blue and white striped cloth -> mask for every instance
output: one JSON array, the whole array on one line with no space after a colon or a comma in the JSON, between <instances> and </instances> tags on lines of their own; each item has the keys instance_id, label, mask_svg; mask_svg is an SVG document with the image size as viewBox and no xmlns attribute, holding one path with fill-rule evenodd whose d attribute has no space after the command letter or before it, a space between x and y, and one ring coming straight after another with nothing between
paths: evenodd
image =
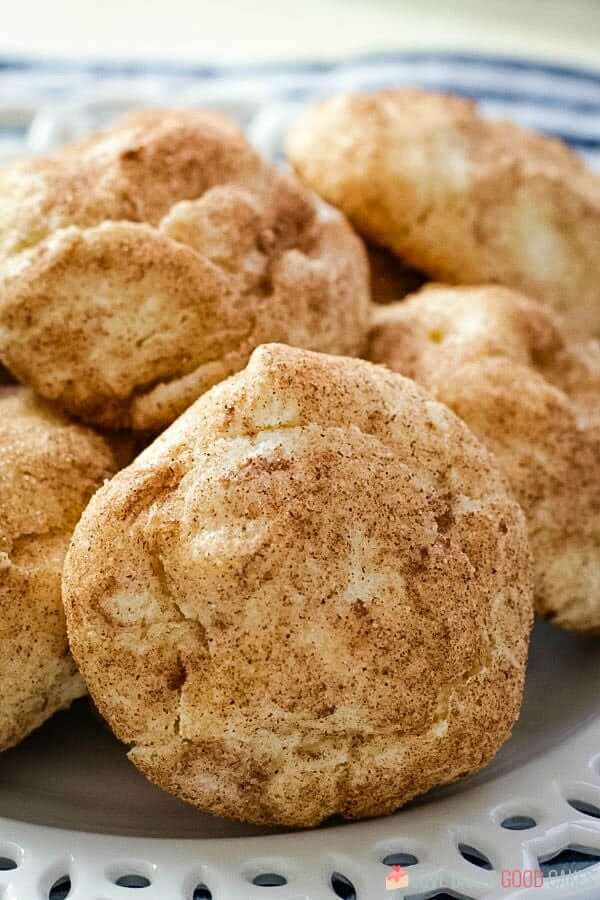
<instances>
[{"instance_id":1,"label":"blue and white striped cloth","mask_svg":"<svg viewBox=\"0 0 600 900\"><path fill-rule=\"evenodd\" d=\"M480 102L486 115L511 118L519 123L563 138L600 169L600 72L514 58L430 52L390 52L335 62L270 63L229 67L108 63L88 64L0 59L0 159L24 153L42 152L106 123L128 107L144 105L198 105L225 108L241 122L260 149L276 158L281 152L281 137L301 106L317 97L343 90L372 89L400 84L415 85L472 96Z\"/></svg>"}]
</instances>

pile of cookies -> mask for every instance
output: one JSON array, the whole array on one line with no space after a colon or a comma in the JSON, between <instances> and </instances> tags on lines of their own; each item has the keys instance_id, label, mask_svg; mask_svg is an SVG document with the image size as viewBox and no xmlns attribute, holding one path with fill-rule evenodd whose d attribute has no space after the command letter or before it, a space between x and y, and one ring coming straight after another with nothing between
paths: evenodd
<instances>
[{"instance_id":1,"label":"pile of cookies","mask_svg":"<svg viewBox=\"0 0 600 900\"><path fill-rule=\"evenodd\" d=\"M288 155L295 173L265 163L230 120L207 111L159 110L131 114L109 129L48 157L14 163L0 173L0 747L6 750L86 690L140 771L159 786L203 809L251 822L307 827L333 815L355 818L390 813L418 794L485 766L508 737L520 710L533 610L569 630L600 631L600 342L600 202L600 181L563 145L508 124L484 122L470 101L404 89L334 98L308 110L289 134Z\"/></svg>"}]
</instances>

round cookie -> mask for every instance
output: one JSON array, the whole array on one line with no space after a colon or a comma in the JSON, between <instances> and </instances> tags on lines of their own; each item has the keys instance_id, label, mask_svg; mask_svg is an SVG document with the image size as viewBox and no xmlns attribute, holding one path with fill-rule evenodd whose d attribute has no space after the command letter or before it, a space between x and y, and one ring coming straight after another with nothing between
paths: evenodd
<instances>
[{"instance_id":1,"label":"round cookie","mask_svg":"<svg viewBox=\"0 0 600 900\"><path fill-rule=\"evenodd\" d=\"M408 264L438 280L456 284L498 283L524 292L568 316L566 325L573 334L600 336L600 177L586 168L582 160L559 141L535 133L504 121L490 122L480 116L476 105L470 100L407 88L337 96L307 110L288 136L288 154L299 175L324 198L344 211L362 234L395 252Z\"/></svg>"},{"instance_id":2,"label":"round cookie","mask_svg":"<svg viewBox=\"0 0 600 900\"><path fill-rule=\"evenodd\" d=\"M88 500L105 479L113 475L122 460L123 448L112 449L107 441L86 428L72 424L20 387L1 387L0 392L0 630L0 751L14 745L53 714L86 692L84 684L69 653L61 594L62 564L73 529Z\"/></svg>"},{"instance_id":3,"label":"round cookie","mask_svg":"<svg viewBox=\"0 0 600 900\"><path fill-rule=\"evenodd\" d=\"M248 821L296 826L313 825L338 812L349 819L389 813L419 793L485 765L509 735L520 705L532 612L529 555L524 519L488 454L461 421L412 382L361 360L327 356L277 344L256 349L246 369L206 393L127 469L97 493L79 523L66 561L63 586L71 646L97 705L119 738L131 746L129 757L154 783L205 810Z\"/></svg>"},{"instance_id":4,"label":"round cookie","mask_svg":"<svg viewBox=\"0 0 600 900\"><path fill-rule=\"evenodd\" d=\"M565 628L586 631L600 631L600 342L572 345L565 340L559 321L538 303L501 287L459 288L429 286L404 301L375 312L369 358L414 379L457 413L493 452L527 517L535 568L535 595L537 612Z\"/></svg>"},{"instance_id":5,"label":"round cookie","mask_svg":"<svg viewBox=\"0 0 600 900\"><path fill-rule=\"evenodd\" d=\"M224 117L203 111L165 110L130 114L110 129L48 157L15 163L0 173L0 360L23 382L76 417L104 426L159 432L206 389L246 365L251 350L262 342L275 340L328 352L355 354L365 347L370 286L364 248L340 214L320 204L293 176L266 164L247 142L239 129Z\"/></svg>"}]
</instances>

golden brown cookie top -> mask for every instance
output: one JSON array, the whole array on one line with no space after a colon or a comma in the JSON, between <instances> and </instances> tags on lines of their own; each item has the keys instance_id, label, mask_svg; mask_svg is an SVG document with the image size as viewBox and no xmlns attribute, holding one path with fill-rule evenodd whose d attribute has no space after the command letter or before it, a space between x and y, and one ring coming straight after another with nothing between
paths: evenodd
<instances>
[{"instance_id":1,"label":"golden brown cookie top","mask_svg":"<svg viewBox=\"0 0 600 900\"><path fill-rule=\"evenodd\" d=\"M157 109L132 113L122 118L116 126L68 146L49 157L29 159L13 164L0 173L0 192L4 199L0 222L0 250L3 258L33 248L57 230L71 226L90 228L107 220L158 224L176 202L198 198L212 187L233 181L251 188L264 177L264 166L245 140L241 131L226 117L202 111Z\"/></svg>"},{"instance_id":2,"label":"golden brown cookie top","mask_svg":"<svg viewBox=\"0 0 600 900\"><path fill-rule=\"evenodd\" d=\"M0 387L0 751L13 746L58 710L65 707L87 691L69 652L61 593L61 578L64 559L73 529L88 501L98 487L131 458L131 448L126 440L109 441L85 427L72 423L20 386Z\"/></svg>"},{"instance_id":3,"label":"golden brown cookie top","mask_svg":"<svg viewBox=\"0 0 600 900\"><path fill-rule=\"evenodd\" d=\"M370 340L370 355L376 361L383 362L396 371L408 372L419 383L432 385L443 382L447 375L463 366L490 358L500 358L554 372L556 355L565 349L566 343L558 320L538 303L520 294L499 286L486 286L458 288L436 284L428 284L402 302L373 310L373 322Z\"/></svg>"},{"instance_id":4,"label":"golden brown cookie top","mask_svg":"<svg viewBox=\"0 0 600 900\"><path fill-rule=\"evenodd\" d=\"M106 426L160 431L206 389L243 366L254 346L267 340L279 340L332 352L359 352L364 342L369 288L364 250L341 215L318 207L309 193L291 176L265 163L246 141L241 131L224 117L200 111L160 110L129 115L110 129L46 158L15 163L0 174L0 357L17 378L77 417Z\"/></svg>"},{"instance_id":5,"label":"golden brown cookie top","mask_svg":"<svg viewBox=\"0 0 600 900\"><path fill-rule=\"evenodd\" d=\"M416 380L457 413L494 453L527 516L536 567L536 599L539 612L567 628L600 630L599 582L600 558L600 342L572 345L566 338L560 321L539 303L500 287L455 288L432 284L404 301L375 311L369 358Z\"/></svg>"},{"instance_id":6,"label":"golden brown cookie top","mask_svg":"<svg viewBox=\"0 0 600 900\"><path fill-rule=\"evenodd\" d=\"M99 707L121 739L133 744L132 758L154 781L203 807L249 820L312 824L337 811L356 817L394 808L425 787L479 764L505 739L518 708L531 614L528 551L522 515L486 451L457 418L408 380L360 360L322 355L272 344L255 350L246 369L207 393L92 501L77 529L65 569L65 597L72 647ZM400 750L412 775L411 787L397 779ZM363 790L356 783L380 764L387 770ZM494 709L493 724L479 709Z\"/></svg>"},{"instance_id":7,"label":"golden brown cookie top","mask_svg":"<svg viewBox=\"0 0 600 900\"><path fill-rule=\"evenodd\" d=\"M19 386L0 387L0 507L2 514L0 529L0 550L9 554L13 544L21 538L61 531L68 534L74 527L86 502L100 484L115 472L117 454L108 441L88 428L73 423L38 399L28 390Z\"/></svg>"},{"instance_id":8,"label":"golden brown cookie top","mask_svg":"<svg viewBox=\"0 0 600 900\"><path fill-rule=\"evenodd\" d=\"M397 188L409 193L411 211L425 216L429 205L449 193L452 187L459 189L477 181L484 187L487 177L502 169L512 169L515 181L528 173L553 178L569 177L581 189L590 205L600 204L600 180L588 170L580 157L560 141L521 127L509 121L483 119L475 101L457 96L429 92L414 88L398 88L358 94L340 94L308 108L291 130L286 144L290 158L302 176L332 202L336 199L343 210L354 201L360 218L361 192L366 203L376 198L384 207L386 200L379 192L388 182L392 170L396 170L401 180ZM367 171L360 177L359 164L375 176L372 198L367 191ZM350 194L353 185L358 193Z\"/></svg>"},{"instance_id":9,"label":"golden brown cookie top","mask_svg":"<svg viewBox=\"0 0 600 900\"><path fill-rule=\"evenodd\" d=\"M592 339L586 342L572 342L567 337L561 320L538 302L511 290L498 286L486 286L458 288L436 284L428 284L402 302L373 310L370 344L370 358L412 378L429 389L441 390L446 379L464 367L494 359L525 366L549 383L564 392L578 408L581 415L596 419L600 414L600 340ZM519 403L518 392L513 399Z\"/></svg>"},{"instance_id":10,"label":"golden brown cookie top","mask_svg":"<svg viewBox=\"0 0 600 900\"><path fill-rule=\"evenodd\" d=\"M338 95L308 109L291 130L287 143L288 154L299 176L326 199L344 211L362 234L397 253L404 261L440 281L458 284L498 283L521 290L568 315L567 328L581 336L600 335L600 284L597 249L600 238L600 177L586 168L582 160L561 142L508 122L483 119L472 100L407 88L366 93Z\"/></svg>"}]
</instances>

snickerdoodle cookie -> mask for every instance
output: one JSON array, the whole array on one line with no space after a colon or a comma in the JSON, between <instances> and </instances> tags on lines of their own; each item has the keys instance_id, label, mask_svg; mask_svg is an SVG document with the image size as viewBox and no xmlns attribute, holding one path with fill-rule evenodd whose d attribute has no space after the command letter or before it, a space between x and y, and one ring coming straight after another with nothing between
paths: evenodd
<instances>
[{"instance_id":1,"label":"snickerdoodle cookie","mask_svg":"<svg viewBox=\"0 0 600 900\"><path fill-rule=\"evenodd\" d=\"M104 480L114 474L122 460L123 448L113 449L106 440L85 427L71 423L35 399L27 389L20 387L1 387L0 392L0 751L12 746L57 711L85 692L84 684L69 653L61 595L62 565L72 531L87 501Z\"/></svg>"},{"instance_id":2,"label":"snickerdoodle cookie","mask_svg":"<svg viewBox=\"0 0 600 900\"><path fill-rule=\"evenodd\" d=\"M581 159L560 142L503 121L485 121L471 100L406 88L372 93L337 96L306 111L288 138L288 153L299 175L321 195L344 211L363 234L396 252L404 261L438 280L458 284L498 283L521 290L568 316L566 325L573 334L600 336L600 177L586 169Z\"/></svg>"},{"instance_id":3,"label":"snickerdoodle cookie","mask_svg":"<svg viewBox=\"0 0 600 900\"><path fill-rule=\"evenodd\" d=\"M293 176L263 162L234 124L218 114L188 110L131 113L110 129L48 157L15 163L0 173L0 360L23 382L76 417L105 426L158 432L208 388L244 366L257 344L275 340L332 353L360 353L367 332L368 274L363 247L341 214L321 206Z\"/></svg>"},{"instance_id":4,"label":"snickerdoodle cookie","mask_svg":"<svg viewBox=\"0 0 600 900\"><path fill-rule=\"evenodd\" d=\"M600 342L572 346L565 338L559 321L542 305L501 287L457 288L430 286L402 302L376 311L369 358L415 379L462 418L494 454L527 517L535 567L535 591L537 611L565 628L600 631Z\"/></svg>"},{"instance_id":5,"label":"snickerdoodle cookie","mask_svg":"<svg viewBox=\"0 0 600 900\"><path fill-rule=\"evenodd\" d=\"M78 525L65 565L64 592L71 646L96 703L121 740L131 745L130 758L153 782L210 812L255 822L310 826L335 813L352 818L388 813L417 794L484 765L506 739L519 712L532 609L525 519L486 450L459 419L410 381L364 361L325 355L271 344L255 350L246 369L206 393L146 451L95 496Z\"/></svg>"}]
</instances>

